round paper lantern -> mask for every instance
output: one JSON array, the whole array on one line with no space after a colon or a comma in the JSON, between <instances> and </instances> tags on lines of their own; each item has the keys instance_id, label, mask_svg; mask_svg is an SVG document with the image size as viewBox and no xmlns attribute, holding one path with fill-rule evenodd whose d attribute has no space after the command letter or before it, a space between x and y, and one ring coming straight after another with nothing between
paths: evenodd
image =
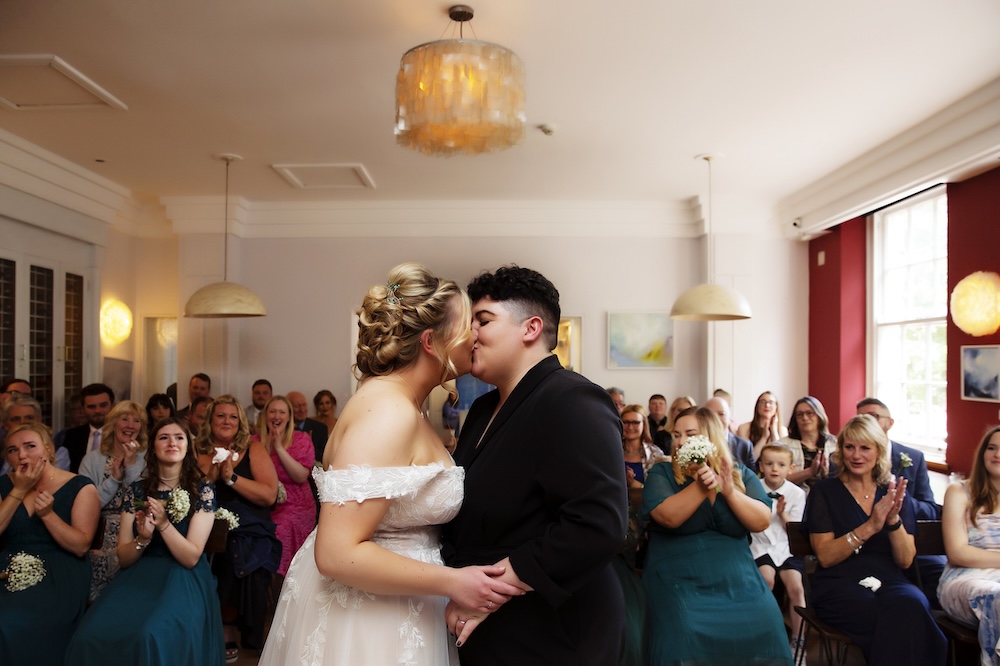
<instances>
[{"instance_id":1,"label":"round paper lantern","mask_svg":"<svg viewBox=\"0 0 1000 666\"><path fill-rule=\"evenodd\" d=\"M1000 275L994 272L977 271L960 280L951 293L950 306L953 322L965 333L978 337L990 335L1000 329Z\"/></svg>"}]
</instances>

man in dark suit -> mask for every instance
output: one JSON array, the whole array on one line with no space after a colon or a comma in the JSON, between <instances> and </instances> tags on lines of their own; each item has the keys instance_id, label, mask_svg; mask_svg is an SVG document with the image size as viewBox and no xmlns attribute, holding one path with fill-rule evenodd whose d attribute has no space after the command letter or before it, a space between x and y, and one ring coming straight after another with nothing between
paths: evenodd
<instances>
[{"instance_id":1,"label":"man in dark suit","mask_svg":"<svg viewBox=\"0 0 1000 666\"><path fill-rule=\"evenodd\" d=\"M78 473L80 464L83 458L89 451L99 447L100 443L100 432L104 424L105 418L115 402L115 398L113 390L105 384L95 383L83 387L80 392L83 410L88 423L68 429L62 443L69 453L70 463L69 470L74 473Z\"/></svg>"},{"instance_id":2,"label":"man in dark suit","mask_svg":"<svg viewBox=\"0 0 1000 666\"><path fill-rule=\"evenodd\" d=\"M329 434L327 426L323 423L308 417L308 403L304 394L294 390L286 395L292 406L295 428L309 434L313 442L316 461L322 461L323 455Z\"/></svg>"},{"instance_id":3,"label":"man in dark suit","mask_svg":"<svg viewBox=\"0 0 1000 666\"><path fill-rule=\"evenodd\" d=\"M507 568L501 578L528 591L497 608L464 609L451 602L447 611L449 627L460 635L460 656L464 666L544 664L616 664L622 647L625 611L622 590L609 562L621 548L626 529L627 500L621 450L622 432L617 410L605 390L561 366L553 353L560 314L557 289L538 272L510 265L479 276L468 287L473 304L473 327L477 340L473 350L473 376L498 388L478 399L469 410L454 459L466 469L465 498L459 515L444 527L444 557L449 566L496 563Z\"/></svg>"},{"instance_id":4,"label":"man in dark suit","mask_svg":"<svg viewBox=\"0 0 1000 666\"><path fill-rule=\"evenodd\" d=\"M727 433L729 448L734 459L740 462L750 470L756 470L753 460L753 446L750 441L734 434L731 428L732 420L730 406L722 397L713 397L706 402L705 406L718 416Z\"/></svg>"},{"instance_id":5,"label":"man in dark suit","mask_svg":"<svg viewBox=\"0 0 1000 666\"><path fill-rule=\"evenodd\" d=\"M205 373L197 373L190 378L188 391L189 395L189 402L187 406L177 411L177 416L186 420L188 419L188 414L196 399L202 396L207 396L211 395L211 378Z\"/></svg>"},{"instance_id":6,"label":"man in dark suit","mask_svg":"<svg viewBox=\"0 0 1000 666\"><path fill-rule=\"evenodd\" d=\"M918 520L941 520L941 506L936 503L930 484L925 456L921 451L901 444L890 439L891 449L891 472L898 478L907 479L906 499L911 505ZM946 563L946 558L941 556L918 556L915 563L919 569L924 592L933 608L940 609L936 591L939 579ZM857 414L866 414L875 418L882 429L887 435L894 423L889 409L882 401L872 397L867 397L856 403Z\"/></svg>"}]
</instances>

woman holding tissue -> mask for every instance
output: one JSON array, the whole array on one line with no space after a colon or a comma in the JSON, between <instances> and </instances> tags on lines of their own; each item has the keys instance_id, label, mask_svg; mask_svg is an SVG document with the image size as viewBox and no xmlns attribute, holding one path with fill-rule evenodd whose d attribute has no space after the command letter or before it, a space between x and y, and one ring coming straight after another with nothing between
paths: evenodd
<instances>
[{"instance_id":1,"label":"woman holding tissue","mask_svg":"<svg viewBox=\"0 0 1000 666\"><path fill-rule=\"evenodd\" d=\"M218 506L229 510L238 516L239 527L230 532L226 552L215 555L212 568L219 581L219 593L225 632L227 661L238 659L237 628L242 635L242 647L252 650L262 649L272 579L280 564L281 545L276 537L270 509L277 497L278 477L270 456L260 440L251 441L249 425L243 408L232 395L223 395L213 400L206 412L206 420L196 441L199 466L209 482L214 482Z\"/></svg>"},{"instance_id":2,"label":"woman holding tissue","mask_svg":"<svg viewBox=\"0 0 1000 666\"><path fill-rule=\"evenodd\" d=\"M145 408L137 402L125 400L116 404L107 415L100 439L100 446L86 454L81 462L79 470L80 475L90 479L97 486L101 507L101 514L105 522L103 542L100 549L91 551L92 573L91 602L112 580L119 568L116 550L118 542L119 522L126 492L131 484L139 479L145 469L144 455L147 439L147 414Z\"/></svg>"},{"instance_id":3,"label":"woman holding tissue","mask_svg":"<svg viewBox=\"0 0 1000 666\"><path fill-rule=\"evenodd\" d=\"M721 664L790 665L792 661L780 609L754 563L748 545L749 533L767 529L771 516L770 501L759 479L740 463L732 461L725 429L718 417L708 408L692 408L682 411L674 421L672 462L656 464L650 471L644 487L642 513L651 517L649 548L643 577L649 604L650 647L648 663L654 666L692 664Z\"/></svg>"},{"instance_id":4,"label":"woman holding tissue","mask_svg":"<svg viewBox=\"0 0 1000 666\"><path fill-rule=\"evenodd\" d=\"M812 580L812 603L821 619L849 635L862 650L869 664L890 665L919 664L938 665L945 663L947 641L932 618L926 596L905 578L904 570L912 564L915 554L914 534L916 522L909 502L905 502L906 480L897 485L889 473L888 438L872 416L861 415L851 419L841 431L831 460L839 471L837 477L819 480L809 494L805 515L811 542L820 565Z\"/></svg>"},{"instance_id":5,"label":"woman holding tissue","mask_svg":"<svg viewBox=\"0 0 1000 666\"><path fill-rule=\"evenodd\" d=\"M223 635L215 583L203 551L214 522L215 492L199 469L185 420L170 416L155 425L146 455L146 472L143 479L132 484L126 493L117 553L122 570L113 583L86 614L67 649L67 665L138 664L184 664L188 666L218 666L223 658Z\"/></svg>"}]
</instances>

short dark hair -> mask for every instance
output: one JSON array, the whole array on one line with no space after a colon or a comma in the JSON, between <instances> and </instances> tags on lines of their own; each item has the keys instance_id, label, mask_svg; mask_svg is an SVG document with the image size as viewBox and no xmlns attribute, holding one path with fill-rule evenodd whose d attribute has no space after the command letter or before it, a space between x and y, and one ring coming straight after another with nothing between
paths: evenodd
<instances>
[{"instance_id":1,"label":"short dark hair","mask_svg":"<svg viewBox=\"0 0 1000 666\"><path fill-rule=\"evenodd\" d=\"M92 383L82 388L80 392L81 403L88 397L94 397L103 394L108 394L111 403L115 403L115 395L113 390L105 384L101 383Z\"/></svg>"},{"instance_id":2,"label":"short dark hair","mask_svg":"<svg viewBox=\"0 0 1000 666\"><path fill-rule=\"evenodd\" d=\"M664 401L666 403L666 399L664 395L660 394L654 394L650 396L649 401L651 401L655 399L659 399Z\"/></svg>"},{"instance_id":3,"label":"short dark hair","mask_svg":"<svg viewBox=\"0 0 1000 666\"><path fill-rule=\"evenodd\" d=\"M209 385L209 389L211 389L211 385L212 381L210 377L206 373L200 372L193 375L189 381L189 386L191 380L197 379L201 380L205 382Z\"/></svg>"},{"instance_id":4,"label":"short dark hair","mask_svg":"<svg viewBox=\"0 0 1000 666\"><path fill-rule=\"evenodd\" d=\"M252 386L252 389L260 385L266 385L269 389L273 391L272 384L266 379L261 378L255 381Z\"/></svg>"},{"instance_id":5,"label":"short dark hair","mask_svg":"<svg viewBox=\"0 0 1000 666\"><path fill-rule=\"evenodd\" d=\"M6 381L0 389L0 392L9 392L10 385L17 383L21 383L26 384L33 389L32 383L27 380L19 378L13 378Z\"/></svg>"},{"instance_id":6,"label":"short dark hair","mask_svg":"<svg viewBox=\"0 0 1000 666\"><path fill-rule=\"evenodd\" d=\"M891 413L887 405L880 400L876 398L872 397L865 397L856 404L856 410L860 410L862 407L871 406L873 405L885 410L887 413Z\"/></svg>"},{"instance_id":7,"label":"short dark hair","mask_svg":"<svg viewBox=\"0 0 1000 666\"><path fill-rule=\"evenodd\" d=\"M533 316L540 316L543 322L543 332L549 352L556 348L560 316L559 293L552 282L536 271L512 264L497 269L494 273L484 272L472 280L467 289L470 299L475 302L482 298L487 297L499 302L508 302L526 319Z\"/></svg>"},{"instance_id":8,"label":"short dark hair","mask_svg":"<svg viewBox=\"0 0 1000 666\"><path fill-rule=\"evenodd\" d=\"M210 396L197 396L191 404L189 408L189 412L194 411L196 407L204 403L210 403L215 399Z\"/></svg>"}]
</instances>

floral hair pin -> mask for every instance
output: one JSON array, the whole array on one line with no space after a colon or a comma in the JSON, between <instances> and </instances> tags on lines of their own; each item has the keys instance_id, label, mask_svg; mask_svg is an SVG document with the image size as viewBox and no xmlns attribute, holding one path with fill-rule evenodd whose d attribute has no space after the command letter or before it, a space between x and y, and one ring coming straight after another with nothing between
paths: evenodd
<instances>
[{"instance_id":1,"label":"floral hair pin","mask_svg":"<svg viewBox=\"0 0 1000 666\"><path fill-rule=\"evenodd\" d=\"M387 294L385 299L387 303L395 305L401 305L402 301L397 295L398 283L387 283L386 286L387 290Z\"/></svg>"}]
</instances>

